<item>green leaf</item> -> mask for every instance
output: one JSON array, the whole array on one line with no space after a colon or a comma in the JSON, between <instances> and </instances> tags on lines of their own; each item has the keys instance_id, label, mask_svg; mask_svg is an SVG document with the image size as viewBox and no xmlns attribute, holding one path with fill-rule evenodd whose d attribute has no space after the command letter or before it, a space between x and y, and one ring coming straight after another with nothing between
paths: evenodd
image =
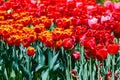
<instances>
[{"instance_id":1,"label":"green leaf","mask_svg":"<svg viewBox=\"0 0 120 80\"><path fill-rule=\"evenodd\" d=\"M82 75L85 80L88 80L88 68L87 70L88 66L87 65L89 64L86 63L83 70L84 70L84 71L83 75Z\"/></svg>"},{"instance_id":2,"label":"green leaf","mask_svg":"<svg viewBox=\"0 0 120 80\"><path fill-rule=\"evenodd\" d=\"M67 79L65 80L72 80L70 78L70 74L68 69L64 70L66 71L66 77Z\"/></svg>"},{"instance_id":3,"label":"green leaf","mask_svg":"<svg viewBox=\"0 0 120 80\"><path fill-rule=\"evenodd\" d=\"M8 80L8 74L5 68L4 73L3 77L6 79L4 80Z\"/></svg>"},{"instance_id":4,"label":"green leaf","mask_svg":"<svg viewBox=\"0 0 120 80\"><path fill-rule=\"evenodd\" d=\"M43 66L44 65L39 64L36 68L35 70L36 72L40 70Z\"/></svg>"},{"instance_id":5,"label":"green leaf","mask_svg":"<svg viewBox=\"0 0 120 80\"><path fill-rule=\"evenodd\" d=\"M120 63L119 63L117 64L116 65L120 70Z\"/></svg>"},{"instance_id":6,"label":"green leaf","mask_svg":"<svg viewBox=\"0 0 120 80\"><path fill-rule=\"evenodd\" d=\"M48 65L50 68L51 64L53 58L53 54L51 50L49 50L48 55Z\"/></svg>"},{"instance_id":7,"label":"green leaf","mask_svg":"<svg viewBox=\"0 0 120 80\"><path fill-rule=\"evenodd\" d=\"M38 45L37 48L38 53L37 56L36 54L38 63L40 63L42 65L46 64L45 63L45 57L42 51L39 47Z\"/></svg>"},{"instance_id":8,"label":"green leaf","mask_svg":"<svg viewBox=\"0 0 120 80\"><path fill-rule=\"evenodd\" d=\"M19 67L22 72L26 78L32 79L31 78L31 76L29 70L28 70L21 64L20 63Z\"/></svg>"},{"instance_id":9,"label":"green leaf","mask_svg":"<svg viewBox=\"0 0 120 80\"><path fill-rule=\"evenodd\" d=\"M82 77L84 76L82 76L84 68L83 70L83 62L80 67L79 65L80 69L79 70L79 76L80 76L79 80L82 80Z\"/></svg>"},{"instance_id":10,"label":"green leaf","mask_svg":"<svg viewBox=\"0 0 120 80\"><path fill-rule=\"evenodd\" d=\"M54 71L56 71L60 66L59 62L58 64L54 65L53 70Z\"/></svg>"},{"instance_id":11,"label":"green leaf","mask_svg":"<svg viewBox=\"0 0 120 80\"><path fill-rule=\"evenodd\" d=\"M13 62L12 66L13 70L17 71L15 72L19 71L19 68L17 63Z\"/></svg>"},{"instance_id":12,"label":"green leaf","mask_svg":"<svg viewBox=\"0 0 120 80\"><path fill-rule=\"evenodd\" d=\"M51 62L50 67L50 71L52 69L54 65L57 60L59 54L57 54L51 59L50 64Z\"/></svg>"},{"instance_id":13,"label":"green leaf","mask_svg":"<svg viewBox=\"0 0 120 80\"><path fill-rule=\"evenodd\" d=\"M95 80L96 72L96 67L94 63L93 67L93 71L92 75L93 73L92 77L93 79L91 80Z\"/></svg>"},{"instance_id":14,"label":"green leaf","mask_svg":"<svg viewBox=\"0 0 120 80\"><path fill-rule=\"evenodd\" d=\"M35 72L41 73L50 67L46 66L40 66L40 64L35 68Z\"/></svg>"},{"instance_id":15,"label":"green leaf","mask_svg":"<svg viewBox=\"0 0 120 80\"><path fill-rule=\"evenodd\" d=\"M42 80L50 80L48 79L49 73L49 69L46 70L46 71L42 73L41 78L42 76Z\"/></svg>"},{"instance_id":16,"label":"green leaf","mask_svg":"<svg viewBox=\"0 0 120 80\"><path fill-rule=\"evenodd\" d=\"M119 69L115 71L115 73L119 73L120 75L120 69Z\"/></svg>"},{"instance_id":17,"label":"green leaf","mask_svg":"<svg viewBox=\"0 0 120 80\"><path fill-rule=\"evenodd\" d=\"M118 57L116 61L116 63L120 63L120 57Z\"/></svg>"},{"instance_id":18,"label":"green leaf","mask_svg":"<svg viewBox=\"0 0 120 80\"><path fill-rule=\"evenodd\" d=\"M10 77L13 78L15 78L15 74L14 70L12 70L11 75Z\"/></svg>"}]
</instances>

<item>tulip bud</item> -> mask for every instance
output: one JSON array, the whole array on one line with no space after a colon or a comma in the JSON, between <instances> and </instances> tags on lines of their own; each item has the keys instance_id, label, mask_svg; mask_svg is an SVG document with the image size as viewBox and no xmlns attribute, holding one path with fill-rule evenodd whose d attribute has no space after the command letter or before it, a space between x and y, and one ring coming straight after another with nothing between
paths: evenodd
<instances>
[{"instance_id":1,"label":"tulip bud","mask_svg":"<svg viewBox=\"0 0 120 80\"><path fill-rule=\"evenodd\" d=\"M33 47L28 47L26 51L27 55L30 56L34 56L34 55L36 51Z\"/></svg>"},{"instance_id":2,"label":"tulip bud","mask_svg":"<svg viewBox=\"0 0 120 80\"><path fill-rule=\"evenodd\" d=\"M73 53L72 51L72 56L73 60L79 60L80 58L80 52L76 51L74 51Z\"/></svg>"}]
</instances>

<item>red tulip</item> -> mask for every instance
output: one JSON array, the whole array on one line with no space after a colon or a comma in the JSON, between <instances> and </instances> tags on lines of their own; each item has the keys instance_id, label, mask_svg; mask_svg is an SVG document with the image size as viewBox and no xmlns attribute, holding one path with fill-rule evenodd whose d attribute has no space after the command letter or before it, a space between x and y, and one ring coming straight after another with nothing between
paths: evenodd
<instances>
[{"instance_id":1,"label":"red tulip","mask_svg":"<svg viewBox=\"0 0 120 80\"><path fill-rule=\"evenodd\" d=\"M27 42L31 43L35 41L36 40L36 36L34 35L29 35L28 39L27 37Z\"/></svg>"},{"instance_id":2,"label":"red tulip","mask_svg":"<svg viewBox=\"0 0 120 80\"><path fill-rule=\"evenodd\" d=\"M85 58L89 60L90 58L90 57L86 52L85 57Z\"/></svg>"},{"instance_id":3,"label":"red tulip","mask_svg":"<svg viewBox=\"0 0 120 80\"><path fill-rule=\"evenodd\" d=\"M56 46L55 44L56 49L60 49L60 48L62 44L62 40L58 40L60 41L56 41Z\"/></svg>"},{"instance_id":4,"label":"red tulip","mask_svg":"<svg viewBox=\"0 0 120 80\"><path fill-rule=\"evenodd\" d=\"M108 54L107 49L101 49L97 51L96 54L96 58L101 61L105 60L106 59Z\"/></svg>"},{"instance_id":5,"label":"red tulip","mask_svg":"<svg viewBox=\"0 0 120 80\"><path fill-rule=\"evenodd\" d=\"M70 72L73 76L77 75L77 73L73 68Z\"/></svg>"},{"instance_id":6,"label":"red tulip","mask_svg":"<svg viewBox=\"0 0 120 80\"><path fill-rule=\"evenodd\" d=\"M97 44L96 48L97 50L101 49L105 47L103 44Z\"/></svg>"},{"instance_id":7,"label":"red tulip","mask_svg":"<svg viewBox=\"0 0 120 80\"><path fill-rule=\"evenodd\" d=\"M80 77L76 75L78 74L77 73L73 68L70 72L70 73L72 76L73 77L77 79Z\"/></svg>"},{"instance_id":8,"label":"red tulip","mask_svg":"<svg viewBox=\"0 0 120 80\"><path fill-rule=\"evenodd\" d=\"M96 56L96 49L86 49L84 50L86 54L86 56L85 54L86 59L95 58Z\"/></svg>"},{"instance_id":9,"label":"red tulip","mask_svg":"<svg viewBox=\"0 0 120 80\"><path fill-rule=\"evenodd\" d=\"M0 4L1 6L4 2L4 0L0 0Z\"/></svg>"},{"instance_id":10,"label":"red tulip","mask_svg":"<svg viewBox=\"0 0 120 80\"><path fill-rule=\"evenodd\" d=\"M72 56L73 60L79 60L80 58L80 52L78 51L74 51L73 53L72 51Z\"/></svg>"},{"instance_id":11,"label":"red tulip","mask_svg":"<svg viewBox=\"0 0 120 80\"><path fill-rule=\"evenodd\" d=\"M65 38L64 40L63 38L62 46L66 49L73 49L74 47L74 41L70 38Z\"/></svg>"},{"instance_id":12,"label":"red tulip","mask_svg":"<svg viewBox=\"0 0 120 80\"><path fill-rule=\"evenodd\" d=\"M84 40L83 45L84 47L90 49L94 49L96 46L96 41L94 37L90 37L90 38Z\"/></svg>"},{"instance_id":13,"label":"red tulip","mask_svg":"<svg viewBox=\"0 0 120 80\"><path fill-rule=\"evenodd\" d=\"M112 80L112 78L110 77L112 73L109 68L106 75L105 74L106 78L105 80Z\"/></svg>"},{"instance_id":14,"label":"red tulip","mask_svg":"<svg viewBox=\"0 0 120 80\"><path fill-rule=\"evenodd\" d=\"M109 54L117 54L119 49L119 48L118 44L109 44L107 48Z\"/></svg>"}]
</instances>

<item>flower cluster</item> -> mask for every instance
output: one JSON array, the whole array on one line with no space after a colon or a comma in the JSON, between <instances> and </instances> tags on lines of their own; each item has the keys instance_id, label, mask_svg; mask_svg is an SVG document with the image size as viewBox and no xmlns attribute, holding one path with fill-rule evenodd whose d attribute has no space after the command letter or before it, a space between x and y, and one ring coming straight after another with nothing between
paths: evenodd
<instances>
[{"instance_id":1,"label":"flower cluster","mask_svg":"<svg viewBox=\"0 0 120 80\"><path fill-rule=\"evenodd\" d=\"M117 53L119 49L119 45L115 42L115 38L120 38L120 8L119 3L113 3L109 1L105 2L104 6L99 5L101 4L96 4L96 0L87 0L89 1L81 0L39 0L41 1L33 0L10 0L6 2L2 0L1 0L0 5L0 39L1 39L9 44L7 45L13 45L18 46L22 43L25 47L29 47L34 41L38 40L46 45L45 46L52 48L60 49L61 46L65 48L66 49L73 49L75 45L75 44L79 44L82 46L84 46L86 55L89 59L89 57L96 58L101 61L106 59L108 54L115 54ZM54 23L56 25L53 30L49 30L50 26ZM74 59L79 59L75 57Z\"/></svg>"}]
</instances>

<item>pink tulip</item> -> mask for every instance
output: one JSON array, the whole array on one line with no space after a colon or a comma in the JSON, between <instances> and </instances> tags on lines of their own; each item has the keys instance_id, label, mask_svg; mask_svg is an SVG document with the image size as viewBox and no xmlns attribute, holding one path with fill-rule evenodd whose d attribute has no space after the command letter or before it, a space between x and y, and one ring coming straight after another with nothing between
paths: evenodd
<instances>
[{"instance_id":1,"label":"pink tulip","mask_svg":"<svg viewBox=\"0 0 120 80\"><path fill-rule=\"evenodd\" d=\"M96 18L91 18L93 19L88 19L88 24L90 27L91 29L92 27L92 26L98 23L98 19Z\"/></svg>"}]
</instances>

